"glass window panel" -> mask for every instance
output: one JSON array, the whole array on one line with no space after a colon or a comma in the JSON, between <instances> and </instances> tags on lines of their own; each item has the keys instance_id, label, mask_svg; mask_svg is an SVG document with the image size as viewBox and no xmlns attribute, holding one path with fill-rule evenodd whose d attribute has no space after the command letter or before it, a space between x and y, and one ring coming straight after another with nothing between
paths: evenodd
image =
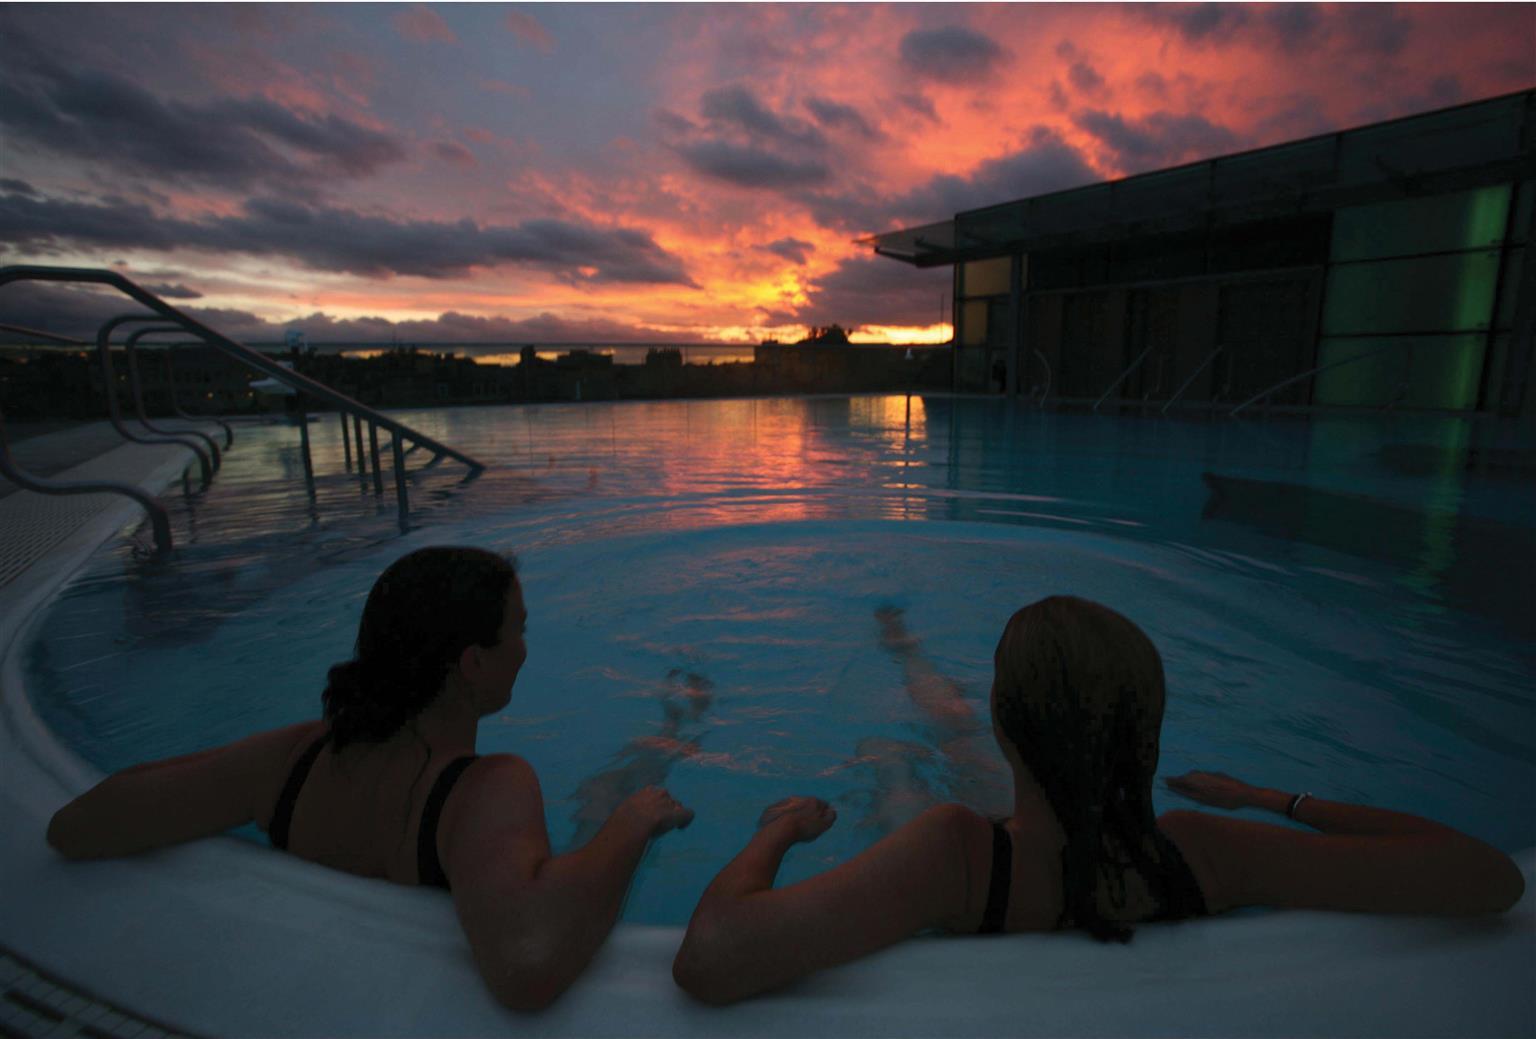
<instances>
[{"instance_id":1,"label":"glass window panel","mask_svg":"<svg viewBox=\"0 0 1536 1039\"><path fill-rule=\"evenodd\" d=\"M1395 402L1398 407L1468 409L1476 407L1484 357L1485 339L1481 334L1415 337L1326 339L1319 344L1319 365L1329 365L1355 356L1362 359L1320 372L1315 378L1314 403L1322 405L1378 407Z\"/></svg>"},{"instance_id":2,"label":"glass window panel","mask_svg":"<svg viewBox=\"0 0 1536 1039\"><path fill-rule=\"evenodd\" d=\"M1009 299L995 299L987 300L987 334L986 341L989 345L996 346L1008 345L1011 332L1011 309Z\"/></svg>"},{"instance_id":3,"label":"glass window panel","mask_svg":"<svg viewBox=\"0 0 1536 1039\"><path fill-rule=\"evenodd\" d=\"M983 391L986 387L986 351L979 349L962 349L958 352L956 379L958 389L964 391Z\"/></svg>"},{"instance_id":4,"label":"glass window panel","mask_svg":"<svg viewBox=\"0 0 1536 1039\"><path fill-rule=\"evenodd\" d=\"M1495 329L1508 329L1512 326L1518 299L1521 274L1525 248L1515 248L1506 252L1500 288L1495 325Z\"/></svg>"},{"instance_id":5,"label":"glass window panel","mask_svg":"<svg viewBox=\"0 0 1536 1039\"><path fill-rule=\"evenodd\" d=\"M964 263L963 284L963 294L967 297L1008 294L1011 268L1011 257L1000 257Z\"/></svg>"},{"instance_id":6,"label":"glass window panel","mask_svg":"<svg viewBox=\"0 0 1536 1039\"><path fill-rule=\"evenodd\" d=\"M1324 335L1363 334L1386 332L1445 332L1486 329L1490 320L1499 264L1498 250L1475 253L1335 266L1328 273L1322 329Z\"/></svg>"},{"instance_id":7,"label":"glass window panel","mask_svg":"<svg viewBox=\"0 0 1536 1039\"><path fill-rule=\"evenodd\" d=\"M962 326L961 343L967 346L981 345L987 343L988 323L988 307L986 299L962 301L961 310Z\"/></svg>"},{"instance_id":8,"label":"glass window panel","mask_svg":"<svg viewBox=\"0 0 1536 1039\"><path fill-rule=\"evenodd\" d=\"M1510 230L1510 242L1523 242L1528 239L1532 217L1533 204L1536 204L1536 180L1530 179L1520 182L1516 196L1515 209Z\"/></svg>"},{"instance_id":9,"label":"glass window panel","mask_svg":"<svg viewBox=\"0 0 1536 1039\"><path fill-rule=\"evenodd\" d=\"M1451 194L1399 200L1341 209L1335 213L1331 256L1334 261L1377 258L1447 250L1484 248L1501 244L1506 226L1512 185L1504 184Z\"/></svg>"}]
</instances>

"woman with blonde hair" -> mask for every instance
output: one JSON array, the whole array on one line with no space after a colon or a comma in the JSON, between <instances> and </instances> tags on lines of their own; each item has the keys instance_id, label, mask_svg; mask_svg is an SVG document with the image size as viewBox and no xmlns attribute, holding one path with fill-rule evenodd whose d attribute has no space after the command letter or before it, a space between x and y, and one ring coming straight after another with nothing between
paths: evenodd
<instances>
[{"instance_id":1,"label":"woman with blonde hair","mask_svg":"<svg viewBox=\"0 0 1536 1039\"><path fill-rule=\"evenodd\" d=\"M1014 807L1008 819L992 821L957 803L933 807L851 860L790 887L773 889L774 877L789 846L815 839L835 822L836 814L823 800L795 796L768 807L753 838L710 884L694 913L673 967L676 983L702 1001L722 1005L782 986L802 976L863 956L924 930L987 934L1081 928L1102 941L1129 941L1138 923L1190 919L1252 904L1385 913L1470 914L1504 912L1521 898L1524 878L1508 855L1464 833L1416 815L1258 788L1220 773L1194 772L1167 781L1170 788L1200 803L1221 808L1260 807L1282 814L1318 833L1182 809L1154 816L1152 797L1165 695L1162 662L1150 639L1133 622L1100 604L1056 595L1025 607L1011 617L996 648L991 707L994 735L1013 773Z\"/></svg>"}]
</instances>

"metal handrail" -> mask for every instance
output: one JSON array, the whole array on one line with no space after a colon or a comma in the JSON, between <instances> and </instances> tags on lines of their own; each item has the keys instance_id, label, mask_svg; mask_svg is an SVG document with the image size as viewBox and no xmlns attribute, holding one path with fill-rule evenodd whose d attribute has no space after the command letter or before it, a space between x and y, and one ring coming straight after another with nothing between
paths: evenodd
<instances>
[{"instance_id":1,"label":"metal handrail","mask_svg":"<svg viewBox=\"0 0 1536 1039\"><path fill-rule=\"evenodd\" d=\"M1317 373L1348 364L1390 351L1403 349L1399 344L1393 344L1378 349L1327 364L1315 367L1297 375L1288 378L1251 397L1235 407L1228 413L1228 417L1234 417L1241 411L1257 401L1266 397L1278 390Z\"/></svg>"},{"instance_id":2,"label":"metal handrail","mask_svg":"<svg viewBox=\"0 0 1536 1039\"><path fill-rule=\"evenodd\" d=\"M1180 398L1195 379L1214 358L1224 350L1224 345L1218 345L1206 357L1202 362L1180 387L1176 393L1160 408L1160 414L1165 414L1169 406Z\"/></svg>"},{"instance_id":3,"label":"metal handrail","mask_svg":"<svg viewBox=\"0 0 1536 1039\"><path fill-rule=\"evenodd\" d=\"M394 435L391 440L401 529L407 529L407 493L403 451L398 447L403 439L413 442L412 450L424 446L434 452L429 467L449 456L469 466L471 479L485 469L484 464L313 379L281 365L262 354L220 334L112 270L19 265L0 268L0 287L18 280L84 283L111 286L152 311L155 316L177 323L175 329L195 336L210 346L297 391L301 419L306 423L301 435L307 478L312 483L307 416L302 408L305 393L334 406L341 415L344 443L346 435L346 416L351 415L356 440L359 475L366 479L361 427L365 418L369 426L376 494L384 491L378 447L378 428L382 426ZM114 427L128 439L154 443L128 433L119 420L110 363L108 340L113 329L129 320L150 320L153 315L128 315L111 320L98 331L97 345L106 378L109 410ZM209 465L199 449L190 443L172 440L197 452L204 466L204 486L210 477Z\"/></svg>"},{"instance_id":4,"label":"metal handrail","mask_svg":"<svg viewBox=\"0 0 1536 1039\"><path fill-rule=\"evenodd\" d=\"M1048 361L1044 354L1037 348L1032 348L1036 356L1039 357L1046 370L1046 380L1037 408L1043 409L1049 394L1052 378L1052 372Z\"/></svg>"},{"instance_id":5,"label":"metal handrail","mask_svg":"<svg viewBox=\"0 0 1536 1039\"><path fill-rule=\"evenodd\" d=\"M1092 410L1096 413L1099 407L1114 389L1135 369L1157 344L1153 343L1148 345L1114 381L1109 385L1101 396L1095 403Z\"/></svg>"},{"instance_id":6,"label":"metal handrail","mask_svg":"<svg viewBox=\"0 0 1536 1039\"><path fill-rule=\"evenodd\" d=\"M230 424L215 416L196 416L185 412L176 401L170 360L175 344L164 344L166 348L166 385L173 412L178 417L190 422L211 421L222 427L225 433L225 451L233 444L233 433ZM86 340L8 323L0 323L0 332L10 332L32 339L39 339L63 345L92 349L94 344ZM136 379L136 366L130 354L130 377ZM191 433L207 439L206 435L196 430L180 430L175 432ZM130 337L130 341L139 335L148 334L157 330L147 329ZM164 326L165 330L181 332L179 327Z\"/></svg>"},{"instance_id":7,"label":"metal handrail","mask_svg":"<svg viewBox=\"0 0 1536 1039\"><path fill-rule=\"evenodd\" d=\"M232 447L234 437L231 424L215 416L200 417L189 414L180 406L175 389L174 367L172 357L177 344L165 344L164 364L166 387L173 414L187 421L212 421L222 427L225 433L225 443L224 447L226 451Z\"/></svg>"},{"instance_id":8,"label":"metal handrail","mask_svg":"<svg viewBox=\"0 0 1536 1039\"><path fill-rule=\"evenodd\" d=\"M101 493L115 493L131 497L146 509L149 516L157 549L162 554L169 553L173 546L168 516L164 507L139 488L129 484L110 481L65 481L46 479L28 474L19 468L11 455L3 414L0 409L0 473L19 487L33 492L54 495Z\"/></svg>"},{"instance_id":9,"label":"metal handrail","mask_svg":"<svg viewBox=\"0 0 1536 1039\"><path fill-rule=\"evenodd\" d=\"M207 443L215 472L221 467L222 459L220 449L212 437L196 429L169 430L158 427L150 423L143 400L142 385L139 376L135 348L139 339L148 334L170 331L179 332L179 326L151 326L131 332L124 343L128 369L130 388L140 424L152 432L164 435L189 434L200 438Z\"/></svg>"},{"instance_id":10,"label":"metal handrail","mask_svg":"<svg viewBox=\"0 0 1536 1039\"><path fill-rule=\"evenodd\" d=\"M339 410L361 417L398 435L423 444L438 454L454 458L477 472L485 468L484 464L317 381L278 364L267 357L221 334L165 302L114 271L97 269L19 265L0 268L0 286L19 280L34 280L54 282L79 282L113 287L168 320L173 321L211 346L301 392L331 404Z\"/></svg>"},{"instance_id":11,"label":"metal handrail","mask_svg":"<svg viewBox=\"0 0 1536 1039\"><path fill-rule=\"evenodd\" d=\"M212 478L212 458L193 442L169 436L147 437L133 433L123 423L117 399L116 386L110 355L110 336L120 325L133 321L147 320L145 315L128 314L112 318L103 323L98 330L97 337L98 358L101 366L109 421L126 440L150 445L161 444L183 446L193 451L199 462L202 488L206 489Z\"/></svg>"}]
</instances>

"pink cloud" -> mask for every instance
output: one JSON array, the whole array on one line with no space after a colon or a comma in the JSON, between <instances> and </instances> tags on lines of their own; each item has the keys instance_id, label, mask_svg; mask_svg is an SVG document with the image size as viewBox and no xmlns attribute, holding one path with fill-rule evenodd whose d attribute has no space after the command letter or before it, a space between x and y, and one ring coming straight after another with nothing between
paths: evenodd
<instances>
[{"instance_id":1,"label":"pink cloud","mask_svg":"<svg viewBox=\"0 0 1536 1039\"><path fill-rule=\"evenodd\" d=\"M440 15L430 7L424 4L416 4L394 15L391 20L395 28L404 38L417 42L432 42L457 43L457 37Z\"/></svg>"},{"instance_id":2,"label":"pink cloud","mask_svg":"<svg viewBox=\"0 0 1536 1039\"><path fill-rule=\"evenodd\" d=\"M544 27L530 15L515 11L509 11L506 16L505 23L508 29L522 41L547 54L554 49L554 39Z\"/></svg>"}]
</instances>

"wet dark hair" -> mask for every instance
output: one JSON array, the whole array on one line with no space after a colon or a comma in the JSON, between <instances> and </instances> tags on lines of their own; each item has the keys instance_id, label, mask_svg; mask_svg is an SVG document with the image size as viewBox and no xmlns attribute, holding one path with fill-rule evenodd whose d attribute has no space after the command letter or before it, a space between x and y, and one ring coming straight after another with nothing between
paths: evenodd
<instances>
[{"instance_id":1,"label":"wet dark hair","mask_svg":"<svg viewBox=\"0 0 1536 1039\"><path fill-rule=\"evenodd\" d=\"M332 666L321 700L335 750L356 742L378 742L389 738L422 712L439 695L446 677L469 645L494 646L499 642L507 598L517 579L515 558L476 548L425 547L396 560L375 582L364 607L353 659Z\"/></svg>"},{"instance_id":2,"label":"wet dark hair","mask_svg":"<svg viewBox=\"0 0 1536 1039\"><path fill-rule=\"evenodd\" d=\"M1130 941L1132 930L1125 922L1149 918L1169 897L1160 884L1172 845L1157 829L1152 799L1166 689L1162 661L1152 641L1129 619L1102 605L1071 596L1052 596L1017 611L1009 621L996 649L993 699L996 724L1045 793L1067 838L1062 852L1065 904L1058 926L1082 926L1100 941ZM1142 891L1128 891L1127 877L1140 878Z\"/></svg>"}]
</instances>

